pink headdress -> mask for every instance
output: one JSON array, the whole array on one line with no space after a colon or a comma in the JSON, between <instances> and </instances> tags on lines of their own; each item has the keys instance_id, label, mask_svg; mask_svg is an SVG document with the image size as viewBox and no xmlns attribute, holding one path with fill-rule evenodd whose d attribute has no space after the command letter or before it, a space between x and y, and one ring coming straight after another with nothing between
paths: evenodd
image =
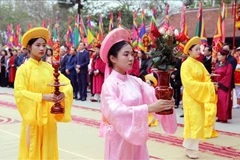
<instances>
[{"instance_id":1,"label":"pink headdress","mask_svg":"<svg viewBox=\"0 0 240 160\"><path fill-rule=\"evenodd\" d=\"M107 78L110 73L110 68L108 66L108 55L109 51L113 45L117 43L122 41L126 41L129 42L130 40L130 33L125 29L121 28L117 28L113 30L104 38L104 39L101 46L100 51L100 58L107 64L105 69L105 73L104 75L105 79Z\"/></svg>"}]
</instances>

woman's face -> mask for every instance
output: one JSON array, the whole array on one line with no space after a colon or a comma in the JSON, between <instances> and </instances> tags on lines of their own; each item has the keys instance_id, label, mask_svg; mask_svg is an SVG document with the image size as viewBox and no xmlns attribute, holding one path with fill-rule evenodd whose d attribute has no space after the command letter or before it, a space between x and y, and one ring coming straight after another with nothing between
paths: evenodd
<instances>
[{"instance_id":1,"label":"woman's face","mask_svg":"<svg viewBox=\"0 0 240 160\"><path fill-rule=\"evenodd\" d=\"M128 44L127 44L123 46L119 52L118 51L117 57L111 56L110 57L111 62L112 60L113 65L113 69L114 69L119 72L119 73L124 74L129 70L132 69L133 62L134 58L134 55L132 47Z\"/></svg>"},{"instance_id":2,"label":"woman's face","mask_svg":"<svg viewBox=\"0 0 240 160\"><path fill-rule=\"evenodd\" d=\"M142 58L143 55L141 51L138 51L138 57L141 58Z\"/></svg>"},{"instance_id":3,"label":"woman's face","mask_svg":"<svg viewBox=\"0 0 240 160\"><path fill-rule=\"evenodd\" d=\"M151 86L153 86L150 80L146 80L147 81L145 82Z\"/></svg>"},{"instance_id":4,"label":"woman's face","mask_svg":"<svg viewBox=\"0 0 240 160\"><path fill-rule=\"evenodd\" d=\"M13 53L14 57L15 56L18 54L16 50L14 50Z\"/></svg>"},{"instance_id":5,"label":"woman's face","mask_svg":"<svg viewBox=\"0 0 240 160\"><path fill-rule=\"evenodd\" d=\"M28 46L31 54L31 58L36 59L34 60L40 61L46 52L46 41L44 39L40 38L36 40L32 45L33 46Z\"/></svg>"},{"instance_id":6,"label":"woman's face","mask_svg":"<svg viewBox=\"0 0 240 160\"><path fill-rule=\"evenodd\" d=\"M100 49L98 48L95 49L95 54L98 55L99 55Z\"/></svg>"},{"instance_id":7,"label":"woman's face","mask_svg":"<svg viewBox=\"0 0 240 160\"><path fill-rule=\"evenodd\" d=\"M217 56L218 60L218 61L223 62L226 58L226 56L225 55L221 55L221 53L219 51Z\"/></svg>"},{"instance_id":8,"label":"woman's face","mask_svg":"<svg viewBox=\"0 0 240 160\"><path fill-rule=\"evenodd\" d=\"M52 54L51 50L48 50L47 53L48 56L52 56Z\"/></svg>"},{"instance_id":9,"label":"woman's face","mask_svg":"<svg viewBox=\"0 0 240 160\"><path fill-rule=\"evenodd\" d=\"M200 49L200 45L199 44L195 45L190 51L189 49L189 56L195 59L197 59L200 55L201 54Z\"/></svg>"}]
</instances>

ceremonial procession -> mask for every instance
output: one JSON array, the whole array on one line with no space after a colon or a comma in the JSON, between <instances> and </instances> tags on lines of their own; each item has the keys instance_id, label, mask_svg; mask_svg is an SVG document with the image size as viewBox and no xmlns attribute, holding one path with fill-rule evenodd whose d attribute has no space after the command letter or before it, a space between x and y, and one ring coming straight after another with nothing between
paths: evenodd
<instances>
[{"instance_id":1,"label":"ceremonial procession","mask_svg":"<svg viewBox=\"0 0 240 160\"><path fill-rule=\"evenodd\" d=\"M0 1L0 104L0 160L68 160L72 159L83 160L186 160L190 159L213 160L240 160L240 0L134 0L42 0L38 1L18 0Z\"/></svg>"}]
</instances>

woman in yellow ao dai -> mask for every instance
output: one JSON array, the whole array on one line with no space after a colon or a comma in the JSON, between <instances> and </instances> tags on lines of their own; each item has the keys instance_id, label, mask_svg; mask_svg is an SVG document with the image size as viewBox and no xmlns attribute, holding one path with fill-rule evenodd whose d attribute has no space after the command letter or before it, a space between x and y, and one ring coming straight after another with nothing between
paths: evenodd
<instances>
[{"instance_id":1,"label":"woman in yellow ao dai","mask_svg":"<svg viewBox=\"0 0 240 160\"><path fill-rule=\"evenodd\" d=\"M189 55L187 59L183 63L181 67L181 75L182 83L184 88L183 93L183 97L184 119L184 140L183 145L186 149L186 155L190 158L198 158L197 152L198 150L199 140L204 138L204 129L205 109L204 107L205 103L216 103L216 99L215 88L214 83L210 81L210 76L208 76L208 73L203 64L196 59L200 56L200 47L201 39L198 37L194 37L190 40L189 40L184 49L184 53Z\"/></svg>"},{"instance_id":2,"label":"woman in yellow ao dai","mask_svg":"<svg viewBox=\"0 0 240 160\"><path fill-rule=\"evenodd\" d=\"M71 109L73 98L73 90L69 80L61 74L59 78L61 83L66 83L66 86L60 87L61 94L57 96L53 94L54 88L46 85L54 83L53 70L51 65L41 60L46 50L46 43L50 34L47 29L40 27L29 30L23 35L23 46L30 50L30 54L31 58L25 63L18 68L15 81L14 94L18 110L22 118L22 122L20 139L19 154L18 160L57 160L58 158L57 126L56 122L69 122L71 119ZM51 114L50 110L54 103L55 102L60 102L65 108L65 113L61 114Z\"/></svg>"}]
</instances>

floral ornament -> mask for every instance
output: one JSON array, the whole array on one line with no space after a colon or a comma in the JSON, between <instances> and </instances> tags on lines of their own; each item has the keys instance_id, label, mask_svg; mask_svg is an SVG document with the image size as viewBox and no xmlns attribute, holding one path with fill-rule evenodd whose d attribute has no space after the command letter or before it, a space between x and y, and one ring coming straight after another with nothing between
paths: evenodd
<instances>
[{"instance_id":1,"label":"floral ornament","mask_svg":"<svg viewBox=\"0 0 240 160\"><path fill-rule=\"evenodd\" d=\"M153 60L153 64L154 68L156 68L160 70L167 71L171 70L171 69L175 68L175 65L177 58L181 56L182 54L181 50L177 49L178 44L180 43L177 39L180 34L179 35L179 31L172 26L162 26L164 27L160 27L158 31L159 31L160 35L159 37L155 37L156 49L150 53L152 56Z\"/></svg>"}]
</instances>

